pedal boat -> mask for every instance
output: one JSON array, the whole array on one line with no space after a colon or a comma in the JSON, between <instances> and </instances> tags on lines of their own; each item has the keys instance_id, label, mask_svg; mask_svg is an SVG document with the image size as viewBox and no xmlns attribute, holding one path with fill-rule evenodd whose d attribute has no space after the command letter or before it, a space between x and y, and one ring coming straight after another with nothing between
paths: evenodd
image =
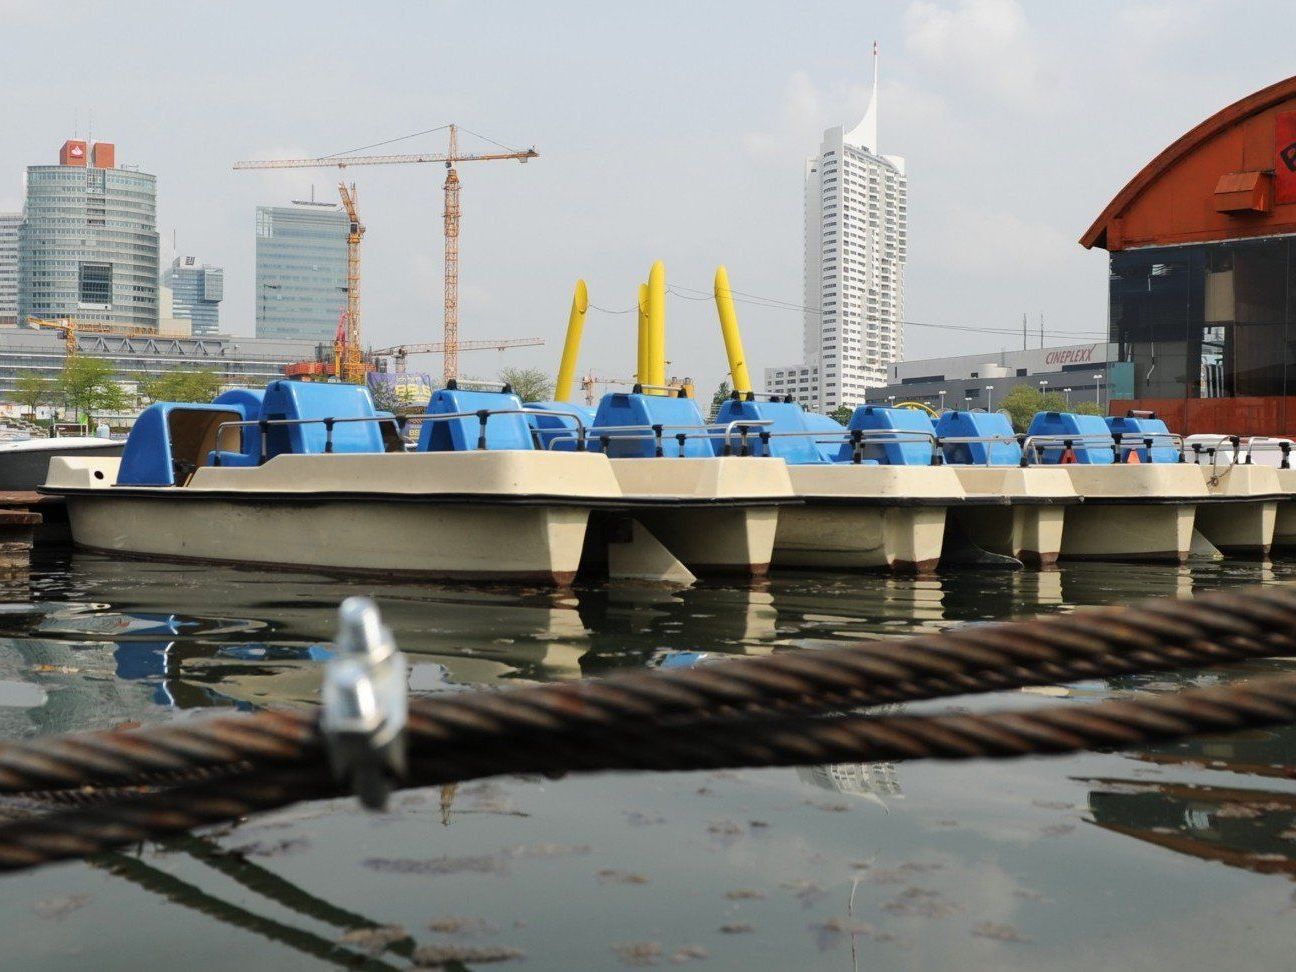
<instances>
[{"instance_id":1,"label":"pedal boat","mask_svg":"<svg viewBox=\"0 0 1296 972\"><path fill-rule=\"evenodd\" d=\"M934 435L929 426L916 432L909 426L923 415L905 410L863 406L855 411L850 430L820 416L811 416L790 400L758 401L751 395L731 398L718 413L717 424L727 427L727 448L785 460L794 494L801 503L781 510L774 545L774 566L805 568L880 569L901 572L927 572L940 562L948 509L969 503L955 472L932 462Z\"/></svg>"},{"instance_id":2,"label":"pedal boat","mask_svg":"<svg viewBox=\"0 0 1296 972\"><path fill-rule=\"evenodd\" d=\"M1061 553L1063 560L1096 560L1186 563L1192 546L1194 524L1200 507L1212 501L1205 478L1197 467L1177 461L1177 451L1165 445L1170 435L1163 427L1150 451L1141 436L1132 442L1126 434L1120 446L1103 417L1042 411L1036 415L1021 446L1028 466L1053 466L1065 471L1083 502L1067 511ZM1175 456L1175 461L1164 461L1166 451Z\"/></svg>"},{"instance_id":3,"label":"pedal boat","mask_svg":"<svg viewBox=\"0 0 1296 972\"><path fill-rule=\"evenodd\" d=\"M141 413L120 458L55 458L42 492L66 499L74 542L80 547L121 555L257 565L345 573L568 584L577 573L591 510L622 508L623 495L606 455L536 450L520 407L426 416L417 448L407 452L394 418L376 412L367 389L358 386L275 381L262 392L232 391L207 404L156 403Z\"/></svg>"},{"instance_id":4,"label":"pedal boat","mask_svg":"<svg viewBox=\"0 0 1296 972\"><path fill-rule=\"evenodd\" d=\"M968 496L1002 501L950 508L951 526L981 549L1020 560L1027 567L1048 568L1056 564L1061 552L1066 519L1082 501L1065 469L1023 465L1022 452L1009 419L1000 413L946 411L934 425L944 463L955 473Z\"/></svg>"},{"instance_id":5,"label":"pedal boat","mask_svg":"<svg viewBox=\"0 0 1296 972\"><path fill-rule=\"evenodd\" d=\"M1296 514L1292 501L1296 480L1289 467L1291 446L1289 440L1227 436L1193 436L1184 452L1201 469L1214 502L1199 509L1195 528L1227 557L1265 561L1274 546L1291 546L1296 540Z\"/></svg>"},{"instance_id":6,"label":"pedal boat","mask_svg":"<svg viewBox=\"0 0 1296 972\"><path fill-rule=\"evenodd\" d=\"M797 503L787 465L780 459L724 450L725 431L722 423L708 424L693 399L681 393L667 395L613 392L602 397L585 445L606 455L633 519L692 573L702 576L763 576L769 571L778 525ZM569 445L570 439L551 443L555 447Z\"/></svg>"}]
</instances>

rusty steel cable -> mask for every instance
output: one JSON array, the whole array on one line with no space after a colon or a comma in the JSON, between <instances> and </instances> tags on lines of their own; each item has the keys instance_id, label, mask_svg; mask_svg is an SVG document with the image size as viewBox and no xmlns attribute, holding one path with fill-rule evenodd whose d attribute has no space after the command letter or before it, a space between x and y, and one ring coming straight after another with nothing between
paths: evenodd
<instances>
[{"instance_id":1,"label":"rusty steel cable","mask_svg":"<svg viewBox=\"0 0 1296 972\"><path fill-rule=\"evenodd\" d=\"M1007 758L1164 742L1199 733L1217 733L1296 722L1296 676L1260 678L1243 684L1086 705L1055 705L1036 710L974 714L808 717L739 717L710 723L703 732L613 732L613 746L583 746L578 739L564 739L557 747L518 739L511 754L418 747L406 786L432 785L521 771L559 773L571 771L690 770L921 759ZM19 870L54 861L89 856L117 847L223 822L301 801L340 795L341 790L323 766L282 766L232 778L187 784L135 797L0 825L0 870Z\"/></svg>"},{"instance_id":2,"label":"rusty steel cable","mask_svg":"<svg viewBox=\"0 0 1296 972\"><path fill-rule=\"evenodd\" d=\"M473 750L481 756L492 746L508 751L519 738L543 737L554 747L565 736L577 737L583 746L606 745L612 728L634 725L683 728L737 715L813 713L1091 678L1208 666L1296 652L1296 587L1271 586L1205 595L1190 601L1160 600L1025 621L969 626L939 634L872 642L844 648L788 653L687 670L619 674L596 680L414 700L410 706L410 730L429 745ZM221 716L131 731L78 734L0 746L0 794L109 785L171 785L197 779L200 774L227 777L324 758L315 713L303 711L271 711L251 715Z\"/></svg>"}]
</instances>

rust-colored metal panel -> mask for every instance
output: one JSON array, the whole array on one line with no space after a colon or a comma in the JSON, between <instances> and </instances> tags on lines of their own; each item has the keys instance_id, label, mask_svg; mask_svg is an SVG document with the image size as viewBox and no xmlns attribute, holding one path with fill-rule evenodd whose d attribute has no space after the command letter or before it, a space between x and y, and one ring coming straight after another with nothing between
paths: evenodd
<instances>
[{"instance_id":1,"label":"rust-colored metal panel","mask_svg":"<svg viewBox=\"0 0 1296 972\"><path fill-rule=\"evenodd\" d=\"M71 139L66 141L60 149L59 160L59 165L85 167L87 163L87 144L84 140Z\"/></svg>"},{"instance_id":2,"label":"rust-colored metal panel","mask_svg":"<svg viewBox=\"0 0 1296 972\"><path fill-rule=\"evenodd\" d=\"M94 167L101 168L115 168L115 145L112 143L98 142L93 145L92 152L92 162Z\"/></svg>"},{"instance_id":3,"label":"rust-colored metal panel","mask_svg":"<svg viewBox=\"0 0 1296 972\"><path fill-rule=\"evenodd\" d=\"M1112 250L1135 246L1164 245L1296 233L1296 76L1257 92L1218 112L1174 142L1143 169L1122 189L1079 241L1086 247L1100 246ZM1226 199L1217 206L1216 188L1222 176L1240 172L1265 172L1276 171L1272 205L1266 207L1265 190L1255 186L1247 207L1240 206L1241 198Z\"/></svg>"},{"instance_id":4,"label":"rust-colored metal panel","mask_svg":"<svg viewBox=\"0 0 1296 972\"><path fill-rule=\"evenodd\" d=\"M1222 174L1217 183L1214 194L1214 209L1222 213L1267 212L1272 208L1273 198L1272 188L1273 177L1269 172L1253 171L1245 171Z\"/></svg>"},{"instance_id":5,"label":"rust-colored metal panel","mask_svg":"<svg viewBox=\"0 0 1296 972\"><path fill-rule=\"evenodd\" d=\"M1109 409L1111 414L1123 414L1130 409L1155 411L1166 423L1171 430L1186 435L1205 433L1282 436L1296 438L1296 398L1285 396L1248 397L1196 399L1152 399L1112 400Z\"/></svg>"}]
</instances>

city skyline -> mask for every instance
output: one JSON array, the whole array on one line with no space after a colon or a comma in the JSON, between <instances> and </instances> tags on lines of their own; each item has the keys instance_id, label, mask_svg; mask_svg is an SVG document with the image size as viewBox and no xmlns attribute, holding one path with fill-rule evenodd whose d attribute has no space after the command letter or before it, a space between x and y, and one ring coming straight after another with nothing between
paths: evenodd
<instances>
[{"instance_id":1,"label":"city skyline","mask_svg":"<svg viewBox=\"0 0 1296 972\"><path fill-rule=\"evenodd\" d=\"M389 17L325 2L308 18L294 5L191 11L190 26L205 36L211 55L196 63L168 43L164 5L124 23L90 6L70 18L60 4L18 4L8 16L16 84L6 112L14 137L0 145L0 211L20 209L21 170L73 131L108 131L145 170L159 174L159 218L165 249L178 228L178 249L226 268L225 325L236 335L253 333L254 250L247 225L256 205L302 198L333 199L336 173L236 173L237 159L319 156L456 121L508 144L537 145L542 157L527 166L486 166L463 172L462 337L542 335L547 347L509 352L506 363L554 370L572 283L584 276L596 307L630 309L643 266L661 257L675 290L709 292L714 265L726 263L735 289L780 301L738 306L749 356L757 371L801 355L801 160L825 127L859 116L868 99L869 41L877 36L888 56L883 89L888 144L903 146L911 179L923 188L911 206L906 318L919 323L1010 329L1023 312L1046 314L1052 344L1101 338L1106 322L1106 264L1075 243L1095 213L1137 169L1196 121L1232 100L1291 72L1277 37L1252 36L1217 3L1102 3L1078 12L1046 4L925 0L903 4L753 6L741 21L684 3L645 25L627 45L619 24L590 4L563 7L583 22L589 50L573 61L552 58L553 14L522 9L503 21L465 6L402 12L406 30L392 32ZM441 338L440 172L432 165L358 173L365 221L365 336L376 345ZM673 360L709 388L726 369L713 307L670 295L668 349ZM71 61L92 60L105 42L125 38L153 50L151 61L94 77L42 72L38 52L54 42ZM621 375L634 364L624 350L634 315L592 312L581 366ZM909 326L905 349L910 358L1015 347L1012 336ZM468 52L483 43L508 54L489 76L475 70ZM437 68L411 79L359 65L411 63L432 58ZM1203 66L1181 56L1184 49L1224 51ZM399 150L438 151L436 135L398 145ZM655 47L674 51L671 72L648 54Z\"/></svg>"}]
</instances>

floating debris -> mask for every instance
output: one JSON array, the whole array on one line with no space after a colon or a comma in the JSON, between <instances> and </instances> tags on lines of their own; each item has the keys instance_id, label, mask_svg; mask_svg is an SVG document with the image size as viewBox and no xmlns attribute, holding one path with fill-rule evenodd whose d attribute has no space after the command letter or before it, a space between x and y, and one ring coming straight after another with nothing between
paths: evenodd
<instances>
[{"instance_id":1,"label":"floating debris","mask_svg":"<svg viewBox=\"0 0 1296 972\"><path fill-rule=\"evenodd\" d=\"M701 945L685 945L676 950L670 957L669 962L678 965L693 961L705 960L709 958L709 951Z\"/></svg>"},{"instance_id":2,"label":"floating debris","mask_svg":"<svg viewBox=\"0 0 1296 972\"><path fill-rule=\"evenodd\" d=\"M410 956L413 966L417 968L438 968L454 964L471 963L487 963L504 962L523 958L524 954L521 950L506 946L472 946L428 945L416 949Z\"/></svg>"},{"instance_id":3,"label":"floating debris","mask_svg":"<svg viewBox=\"0 0 1296 972\"><path fill-rule=\"evenodd\" d=\"M84 893L40 900L33 905L33 910L37 916L43 919L60 920L72 912L84 907L91 899L91 895Z\"/></svg>"},{"instance_id":4,"label":"floating debris","mask_svg":"<svg viewBox=\"0 0 1296 972\"><path fill-rule=\"evenodd\" d=\"M909 887L896 898L882 905L883 910L894 915L908 917L937 918L947 917L960 910L959 906L944 899L938 891L916 887Z\"/></svg>"},{"instance_id":5,"label":"floating debris","mask_svg":"<svg viewBox=\"0 0 1296 972\"><path fill-rule=\"evenodd\" d=\"M396 942L407 940L411 937L402 925L393 924L351 929L341 936L339 941L354 946L371 955L377 955Z\"/></svg>"},{"instance_id":6,"label":"floating debris","mask_svg":"<svg viewBox=\"0 0 1296 972\"><path fill-rule=\"evenodd\" d=\"M362 866L384 873L423 875L442 875L466 873L495 874L504 874L507 870L503 861L496 857L483 855L462 857L441 857L429 859L369 858L362 861Z\"/></svg>"},{"instance_id":7,"label":"floating debris","mask_svg":"<svg viewBox=\"0 0 1296 972\"><path fill-rule=\"evenodd\" d=\"M662 953L662 948L660 944L653 942L618 943L612 946L612 950L623 964L634 966L648 966L657 965Z\"/></svg>"},{"instance_id":8,"label":"floating debris","mask_svg":"<svg viewBox=\"0 0 1296 972\"><path fill-rule=\"evenodd\" d=\"M986 921L976 926L972 930L973 935L996 941L1008 943L1029 943L1030 939L1022 934L1018 929L1009 924Z\"/></svg>"},{"instance_id":9,"label":"floating debris","mask_svg":"<svg viewBox=\"0 0 1296 972\"><path fill-rule=\"evenodd\" d=\"M614 883L618 884L639 885L649 884L649 879L646 875L614 869L603 869L597 872L597 877L600 884Z\"/></svg>"},{"instance_id":10,"label":"floating debris","mask_svg":"<svg viewBox=\"0 0 1296 972\"><path fill-rule=\"evenodd\" d=\"M743 922L737 923L730 923L720 926L720 932L727 934L740 934L751 933L755 931L754 926L749 923Z\"/></svg>"},{"instance_id":11,"label":"floating debris","mask_svg":"<svg viewBox=\"0 0 1296 972\"><path fill-rule=\"evenodd\" d=\"M438 934L455 935L477 935L497 932L500 928L484 919L458 916L450 916L442 918L433 919L428 922L426 926L428 930Z\"/></svg>"},{"instance_id":12,"label":"floating debris","mask_svg":"<svg viewBox=\"0 0 1296 972\"><path fill-rule=\"evenodd\" d=\"M725 897L729 900L760 900L766 897L765 893L757 889L741 888L726 892Z\"/></svg>"}]
</instances>

